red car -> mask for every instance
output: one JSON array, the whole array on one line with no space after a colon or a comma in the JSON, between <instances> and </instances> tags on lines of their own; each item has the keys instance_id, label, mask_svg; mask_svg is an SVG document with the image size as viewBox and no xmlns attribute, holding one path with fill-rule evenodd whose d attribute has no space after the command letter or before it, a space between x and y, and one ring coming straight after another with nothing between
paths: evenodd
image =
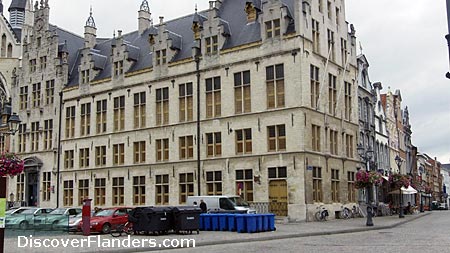
<instances>
[{"instance_id":1,"label":"red car","mask_svg":"<svg viewBox=\"0 0 450 253\"><path fill-rule=\"evenodd\" d=\"M128 213L133 209L128 207L117 207L113 208L109 208L103 209L95 214L91 217L90 226L91 232L110 233L111 229L116 229L118 225L125 224L128 220ZM83 222L80 222L80 227L83 227Z\"/></svg>"}]
</instances>

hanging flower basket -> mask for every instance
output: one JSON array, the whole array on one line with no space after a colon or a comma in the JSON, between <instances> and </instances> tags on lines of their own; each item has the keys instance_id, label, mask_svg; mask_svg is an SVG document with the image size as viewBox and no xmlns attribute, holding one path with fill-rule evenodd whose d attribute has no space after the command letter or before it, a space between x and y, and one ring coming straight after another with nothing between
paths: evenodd
<instances>
[{"instance_id":1,"label":"hanging flower basket","mask_svg":"<svg viewBox=\"0 0 450 253\"><path fill-rule=\"evenodd\" d=\"M23 172L24 168L24 162L20 157L13 153L5 152L0 155L0 177L9 176L14 176L19 174Z\"/></svg>"},{"instance_id":2,"label":"hanging flower basket","mask_svg":"<svg viewBox=\"0 0 450 253\"><path fill-rule=\"evenodd\" d=\"M393 174L389 176L389 181L391 190L399 190L401 187L408 188L410 184L410 180L409 176L400 174Z\"/></svg>"},{"instance_id":3,"label":"hanging flower basket","mask_svg":"<svg viewBox=\"0 0 450 253\"><path fill-rule=\"evenodd\" d=\"M428 186L424 186L424 192L427 194L431 194L432 192L432 188Z\"/></svg>"},{"instance_id":4,"label":"hanging flower basket","mask_svg":"<svg viewBox=\"0 0 450 253\"><path fill-rule=\"evenodd\" d=\"M381 184L383 179L381 174L380 173L375 171L370 171L360 170L356 173L356 177L355 188L360 189L370 187L373 185L379 185Z\"/></svg>"}]
</instances>

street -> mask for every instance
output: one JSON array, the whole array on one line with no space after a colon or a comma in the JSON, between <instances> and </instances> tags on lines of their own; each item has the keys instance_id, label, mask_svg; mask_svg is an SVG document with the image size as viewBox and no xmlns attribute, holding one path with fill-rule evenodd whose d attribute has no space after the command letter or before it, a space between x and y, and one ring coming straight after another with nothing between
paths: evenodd
<instances>
[{"instance_id":1,"label":"street","mask_svg":"<svg viewBox=\"0 0 450 253\"><path fill-rule=\"evenodd\" d=\"M320 252L335 253L350 252L403 252L407 253L440 252L450 252L450 238L449 234L450 222L450 211L435 211L430 215L426 216L391 229L345 234L336 234L324 236L318 236L273 240L209 246L193 249L182 249L170 250L176 252L247 252Z\"/></svg>"}]
</instances>

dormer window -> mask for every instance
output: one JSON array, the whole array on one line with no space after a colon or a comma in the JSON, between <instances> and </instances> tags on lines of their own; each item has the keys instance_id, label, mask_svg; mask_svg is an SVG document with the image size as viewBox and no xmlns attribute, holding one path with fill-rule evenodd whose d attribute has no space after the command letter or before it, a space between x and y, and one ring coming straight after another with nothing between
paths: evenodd
<instances>
[{"instance_id":1,"label":"dormer window","mask_svg":"<svg viewBox=\"0 0 450 253\"><path fill-rule=\"evenodd\" d=\"M90 79L89 80L90 75L90 71L88 70L84 70L82 71L81 72L81 82L82 84L86 84L89 83Z\"/></svg>"},{"instance_id":2,"label":"dormer window","mask_svg":"<svg viewBox=\"0 0 450 253\"><path fill-rule=\"evenodd\" d=\"M123 60L119 61L114 62L114 73L115 77L117 77L123 74Z\"/></svg>"},{"instance_id":3,"label":"dormer window","mask_svg":"<svg viewBox=\"0 0 450 253\"><path fill-rule=\"evenodd\" d=\"M206 54L213 55L217 54L218 52L218 36L216 35L209 37L205 39L206 45Z\"/></svg>"},{"instance_id":4,"label":"dormer window","mask_svg":"<svg viewBox=\"0 0 450 253\"><path fill-rule=\"evenodd\" d=\"M156 65L165 64L167 61L167 54L166 49L164 49L156 51Z\"/></svg>"},{"instance_id":5,"label":"dormer window","mask_svg":"<svg viewBox=\"0 0 450 253\"><path fill-rule=\"evenodd\" d=\"M267 38L279 37L281 33L280 19L273 19L275 20L265 22L266 30L266 34Z\"/></svg>"}]
</instances>

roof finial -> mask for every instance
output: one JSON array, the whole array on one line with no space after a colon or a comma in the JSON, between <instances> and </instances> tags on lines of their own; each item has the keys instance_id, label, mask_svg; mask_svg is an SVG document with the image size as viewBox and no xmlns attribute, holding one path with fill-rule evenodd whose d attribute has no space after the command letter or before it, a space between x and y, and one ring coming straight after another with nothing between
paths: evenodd
<instances>
[{"instance_id":1,"label":"roof finial","mask_svg":"<svg viewBox=\"0 0 450 253\"><path fill-rule=\"evenodd\" d=\"M92 6L90 6L90 15L87 20L86 22L86 26L87 26L91 27L96 28L95 22L93 17L92 14Z\"/></svg>"},{"instance_id":2,"label":"roof finial","mask_svg":"<svg viewBox=\"0 0 450 253\"><path fill-rule=\"evenodd\" d=\"M197 8L197 4L195 4L195 12L196 14L198 9Z\"/></svg>"},{"instance_id":3,"label":"roof finial","mask_svg":"<svg viewBox=\"0 0 450 253\"><path fill-rule=\"evenodd\" d=\"M90 16L92 16L92 5L90 5Z\"/></svg>"},{"instance_id":4,"label":"roof finial","mask_svg":"<svg viewBox=\"0 0 450 253\"><path fill-rule=\"evenodd\" d=\"M140 7L140 10L142 10L150 13L150 10L147 0L143 0Z\"/></svg>"}]
</instances>

